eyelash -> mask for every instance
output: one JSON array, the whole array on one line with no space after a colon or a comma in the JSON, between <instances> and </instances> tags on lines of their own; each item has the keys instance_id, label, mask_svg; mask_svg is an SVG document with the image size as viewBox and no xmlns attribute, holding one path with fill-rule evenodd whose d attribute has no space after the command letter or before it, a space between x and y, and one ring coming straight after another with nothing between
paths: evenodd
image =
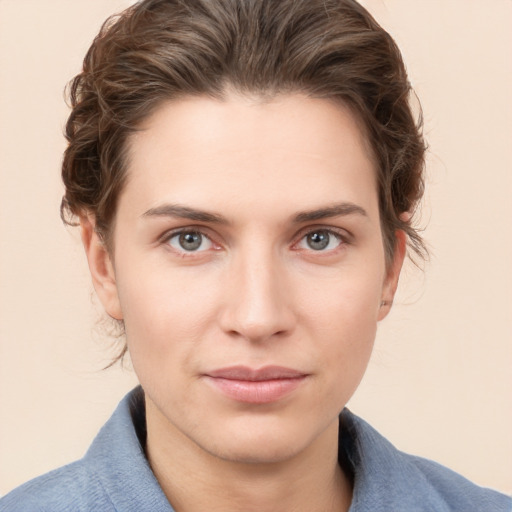
<instances>
[{"instance_id":1,"label":"eyelash","mask_svg":"<svg viewBox=\"0 0 512 512\"><path fill-rule=\"evenodd\" d=\"M337 239L338 243L334 249L326 250L303 249L306 252L310 252L317 255L331 255L337 252L350 243L350 235L344 230L331 227L314 226L308 228L300 233L297 240L293 245L295 247L310 235L321 232Z\"/></svg>"},{"instance_id":2,"label":"eyelash","mask_svg":"<svg viewBox=\"0 0 512 512\"><path fill-rule=\"evenodd\" d=\"M215 243L212 237L205 233L203 227L196 227L192 226L190 227L182 228L169 232L168 232L161 237L160 241L163 245L167 245L174 253L183 258L194 257L207 251L204 250L198 251L187 251L184 249L178 249L171 246L170 242L173 238L178 237L185 234L199 234L202 238L208 240L218 251L219 244Z\"/></svg>"},{"instance_id":3,"label":"eyelash","mask_svg":"<svg viewBox=\"0 0 512 512\"><path fill-rule=\"evenodd\" d=\"M351 235L344 230L331 227L317 226L311 226L300 232L292 246L295 247L308 236L320 232L326 233L330 236L334 236L338 241L337 247L326 251L322 250L306 249L295 249L299 251L309 252L320 255L330 255L337 252L345 246L351 243ZM220 245L215 242L212 237L205 233L205 228L201 226L196 227L190 226L191 227L181 228L164 234L160 239L161 243L168 246L176 254L183 258L194 257L202 253L207 252L207 250L188 251L184 249L179 249L171 247L170 240L181 235L195 233L208 240L215 248L214 250L220 250Z\"/></svg>"}]
</instances>

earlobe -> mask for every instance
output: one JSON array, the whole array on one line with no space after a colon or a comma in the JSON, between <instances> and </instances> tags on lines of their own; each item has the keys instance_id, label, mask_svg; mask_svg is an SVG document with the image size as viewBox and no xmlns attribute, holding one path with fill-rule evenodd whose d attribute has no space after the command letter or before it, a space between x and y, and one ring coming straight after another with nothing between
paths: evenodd
<instances>
[{"instance_id":1,"label":"earlobe","mask_svg":"<svg viewBox=\"0 0 512 512\"><path fill-rule=\"evenodd\" d=\"M123 317L120 305L114 268L110 255L101 238L96 231L94 217L89 215L80 217L81 238L85 250L92 279L95 290L108 315L117 320L122 320Z\"/></svg>"},{"instance_id":2,"label":"earlobe","mask_svg":"<svg viewBox=\"0 0 512 512\"><path fill-rule=\"evenodd\" d=\"M378 315L378 321L384 319L390 311L398 285L400 274L406 253L406 233L400 229L395 232L395 249L392 261L387 271L386 277L382 291L382 295Z\"/></svg>"}]
</instances>

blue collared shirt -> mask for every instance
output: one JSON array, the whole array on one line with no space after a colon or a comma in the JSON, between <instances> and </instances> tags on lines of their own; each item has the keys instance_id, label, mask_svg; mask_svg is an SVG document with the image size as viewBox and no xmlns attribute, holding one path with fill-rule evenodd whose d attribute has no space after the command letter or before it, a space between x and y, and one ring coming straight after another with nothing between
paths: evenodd
<instances>
[{"instance_id":1,"label":"blue collared shirt","mask_svg":"<svg viewBox=\"0 0 512 512\"><path fill-rule=\"evenodd\" d=\"M123 399L110 419L103 427L82 459L37 478L19 487L0 500L0 512L174 512L151 470L144 453L145 436L144 395L139 386ZM339 460L342 465L353 475L354 485L353 501L348 512L512 512L512 499L497 492L479 487L452 471L431 461L401 453L365 422L345 409L340 416Z\"/></svg>"}]
</instances>

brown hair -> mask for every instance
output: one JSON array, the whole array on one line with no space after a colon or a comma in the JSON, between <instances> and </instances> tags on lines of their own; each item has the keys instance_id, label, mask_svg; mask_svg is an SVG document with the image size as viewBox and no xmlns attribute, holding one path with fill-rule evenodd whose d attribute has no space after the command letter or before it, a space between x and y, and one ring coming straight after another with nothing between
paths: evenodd
<instances>
[{"instance_id":1,"label":"brown hair","mask_svg":"<svg viewBox=\"0 0 512 512\"><path fill-rule=\"evenodd\" d=\"M117 201L125 180L125 159L127 139L161 102L187 95L206 95L220 99L228 88L265 97L291 92L302 92L314 97L341 101L355 111L362 122L377 166L382 231L388 262L393 253L397 228L407 233L410 247L420 256L426 256L424 243L409 219L400 218L400 214L413 211L423 193L424 142L421 133L421 116L415 121L409 103L411 89L399 50L390 35L355 0L143 0L105 22L84 59L83 71L70 82L71 114L66 126L68 145L64 156L62 175L66 190L61 207L61 216L65 222L72 223L73 217L91 213L95 216L96 228L108 246L115 219Z\"/></svg>"}]
</instances>

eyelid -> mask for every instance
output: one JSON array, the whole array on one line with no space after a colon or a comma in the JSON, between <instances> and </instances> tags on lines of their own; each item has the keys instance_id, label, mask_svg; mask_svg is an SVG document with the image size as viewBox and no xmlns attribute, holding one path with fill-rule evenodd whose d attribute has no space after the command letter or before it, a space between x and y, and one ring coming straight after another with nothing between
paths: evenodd
<instances>
[{"instance_id":1,"label":"eyelid","mask_svg":"<svg viewBox=\"0 0 512 512\"><path fill-rule=\"evenodd\" d=\"M312 226L308 226L300 230L295 239L292 245L294 247L298 245L303 239L306 235L319 231L324 231L335 236L340 239L340 246L348 245L352 243L352 234L345 229L333 226L317 225ZM313 249L309 249L313 252L322 253L322 252L331 253L337 249L339 249L339 245L336 249L328 251L314 251ZM299 249L302 250L307 250L305 249Z\"/></svg>"},{"instance_id":2,"label":"eyelid","mask_svg":"<svg viewBox=\"0 0 512 512\"><path fill-rule=\"evenodd\" d=\"M303 238L309 234L316 231L325 231L335 236L340 239L340 246L349 245L352 243L353 237L352 233L343 228L330 225L328 226L319 224L314 226L309 225L301 229L294 238L292 248L296 247ZM207 238L212 243L214 251L222 248L222 244L217 241L215 237L210 234L211 230L207 226L201 225L187 225L170 229L158 237L158 243L169 245L168 242L171 238L182 233L191 232L196 232ZM199 251L181 252L173 248L171 249L187 256L200 254L208 251ZM331 253L340 247L327 251L315 251L311 248L311 252L324 252Z\"/></svg>"},{"instance_id":3,"label":"eyelid","mask_svg":"<svg viewBox=\"0 0 512 512\"><path fill-rule=\"evenodd\" d=\"M183 233L192 232L196 232L201 234L211 240L212 240L212 236L208 233L212 231L205 226L201 225L186 225L173 228L167 230L157 238L159 242L164 242L168 240L172 237L179 234Z\"/></svg>"},{"instance_id":4,"label":"eyelid","mask_svg":"<svg viewBox=\"0 0 512 512\"><path fill-rule=\"evenodd\" d=\"M209 232L210 230L206 227L202 225L188 225L186 226L182 226L168 230L158 238L158 243L165 245L180 255L191 256L208 252L208 250L190 251L185 250L181 251L171 246L169 242L172 238L181 234L194 232L200 234L211 242L213 250L218 250L221 246Z\"/></svg>"}]
</instances>

